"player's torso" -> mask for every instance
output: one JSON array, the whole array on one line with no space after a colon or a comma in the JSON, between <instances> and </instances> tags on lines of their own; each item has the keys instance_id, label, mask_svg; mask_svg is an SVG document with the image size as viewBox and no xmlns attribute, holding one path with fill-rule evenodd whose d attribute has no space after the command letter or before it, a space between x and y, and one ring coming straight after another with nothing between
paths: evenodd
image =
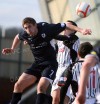
<instances>
[{"instance_id":1,"label":"player's torso","mask_svg":"<svg viewBox=\"0 0 100 104\"><path fill-rule=\"evenodd\" d=\"M70 55L70 48L69 48L63 43L67 40L64 40L64 42L62 41L58 41L58 53L57 57L58 65L61 67L65 67L69 65L71 62L72 64L72 59ZM68 46L70 45L70 47L76 51L77 53L80 42L79 38L75 35L71 35L73 36L69 37L69 40L71 41L67 42ZM69 42L70 42L70 43L69 44Z\"/></svg>"},{"instance_id":2,"label":"player's torso","mask_svg":"<svg viewBox=\"0 0 100 104\"><path fill-rule=\"evenodd\" d=\"M97 64L95 67L91 68L88 82L86 92L87 92L86 95L87 98L95 98L96 94L99 92L100 94L100 80L98 70L99 70L99 66Z\"/></svg>"},{"instance_id":3,"label":"player's torso","mask_svg":"<svg viewBox=\"0 0 100 104\"><path fill-rule=\"evenodd\" d=\"M90 69L90 74L88 79L88 83L86 89L86 97L87 99L94 98L95 98L97 93L100 93L100 80L98 70L99 70L99 66L97 65L93 67ZM80 71L82 64L82 62L78 62L73 68L73 79L79 82L80 78L79 80L80 75Z\"/></svg>"},{"instance_id":4,"label":"player's torso","mask_svg":"<svg viewBox=\"0 0 100 104\"><path fill-rule=\"evenodd\" d=\"M31 49L33 54L35 58L35 60L45 61L46 60L54 60L55 62L56 58L56 53L50 42L52 40L52 36L51 38L49 34L48 36L48 31L44 28L46 27L39 27L38 30L39 31L37 35L35 37L31 37L26 34L27 35L23 37L27 40L27 41L30 47L30 49Z\"/></svg>"},{"instance_id":5,"label":"player's torso","mask_svg":"<svg viewBox=\"0 0 100 104\"><path fill-rule=\"evenodd\" d=\"M58 41L58 50L57 59L59 67L66 67L64 66L69 65L70 61L71 61L70 56L70 49L69 51L68 47L66 47L63 43L63 41Z\"/></svg>"}]
</instances>

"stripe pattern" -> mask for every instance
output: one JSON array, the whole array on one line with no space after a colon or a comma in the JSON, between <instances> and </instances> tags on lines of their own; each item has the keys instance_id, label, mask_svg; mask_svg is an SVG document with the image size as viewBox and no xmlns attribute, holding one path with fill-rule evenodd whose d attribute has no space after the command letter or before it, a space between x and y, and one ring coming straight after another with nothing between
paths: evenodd
<instances>
[{"instance_id":1,"label":"stripe pattern","mask_svg":"<svg viewBox=\"0 0 100 104\"><path fill-rule=\"evenodd\" d=\"M67 67L71 62L72 64L72 61L70 57L70 49L63 44L63 41L58 41L58 52L57 59L59 68L60 67ZM80 44L79 38L73 45L73 48L77 53L78 49L78 48Z\"/></svg>"},{"instance_id":2,"label":"stripe pattern","mask_svg":"<svg viewBox=\"0 0 100 104\"><path fill-rule=\"evenodd\" d=\"M94 98L95 98L97 93L99 93L100 95L100 77L99 70L100 70L98 65L95 66L90 69L90 73L87 86L86 89L86 97L87 99ZM80 70L82 65L82 62L80 62L76 63L73 67L73 79L77 81L79 83Z\"/></svg>"}]
</instances>

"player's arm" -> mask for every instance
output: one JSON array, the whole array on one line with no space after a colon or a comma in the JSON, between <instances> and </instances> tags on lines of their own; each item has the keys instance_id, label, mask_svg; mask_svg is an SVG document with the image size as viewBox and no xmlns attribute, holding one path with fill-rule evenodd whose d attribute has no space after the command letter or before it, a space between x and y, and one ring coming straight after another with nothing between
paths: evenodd
<instances>
[{"instance_id":1,"label":"player's arm","mask_svg":"<svg viewBox=\"0 0 100 104\"><path fill-rule=\"evenodd\" d=\"M14 39L12 44L11 49L14 50L19 43L20 41L18 34L17 34Z\"/></svg>"},{"instance_id":2,"label":"player's arm","mask_svg":"<svg viewBox=\"0 0 100 104\"><path fill-rule=\"evenodd\" d=\"M91 29L83 29L79 27L73 25L67 22L66 25L66 29L70 29L81 33L84 35L85 35L89 34L90 36L91 32Z\"/></svg>"},{"instance_id":3,"label":"player's arm","mask_svg":"<svg viewBox=\"0 0 100 104\"><path fill-rule=\"evenodd\" d=\"M69 41L69 38L67 36L63 35L59 35L61 34L57 35L54 37L54 39L62 41L66 41L64 40Z\"/></svg>"},{"instance_id":4,"label":"player's arm","mask_svg":"<svg viewBox=\"0 0 100 104\"><path fill-rule=\"evenodd\" d=\"M3 54L6 54L14 52L15 47L16 48L20 41L18 34L17 34L14 39L12 44L11 48L4 48L2 51Z\"/></svg>"},{"instance_id":5,"label":"player's arm","mask_svg":"<svg viewBox=\"0 0 100 104\"><path fill-rule=\"evenodd\" d=\"M55 38L55 36L56 36L60 33L66 29L68 29L76 31L82 33L84 35L90 34L89 35L91 34L91 29L83 29L79 27L73 25L67 22L68 23L64 23L52 24L48 24L45 26L47 29L48 30L47 33L49 33L49 37Z\"/></svg>"},{"instance_id":6,"label":"player's arm","mask_svg":"<svg viewBox=\"0 0 100 104\"><path fill-rule=\"evenodd\" d=\"M75 104L84 104L85 102L86 92L86 88L88 81L88 79L91 67L95 66L95 65L97 61L95 56L91 56L87 57L84 61L82 65L82 67L80 71L80 79L78 92L77 96L75 100Z\"/></svg>"}]
</instances>

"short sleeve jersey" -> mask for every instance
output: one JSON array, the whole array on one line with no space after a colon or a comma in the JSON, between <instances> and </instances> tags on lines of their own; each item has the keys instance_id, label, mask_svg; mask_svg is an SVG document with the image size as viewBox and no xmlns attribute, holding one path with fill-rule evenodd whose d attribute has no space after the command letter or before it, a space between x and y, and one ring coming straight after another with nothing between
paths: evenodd
<instances>
[{"instance_id":1,"label":"short sleeve jersey","mask_svg":"<svg viewBox=\"0 0 100 104\"><path fill-rule=\"evenodd\" d=\"M63 44L63 41L58 41L58 55L57 56L58 65L59 67L67 67L70 64L72 63L72 59L70 55L70 48L69 48ZM77 53L80 44L80 41L79 38L76 35L73 35L73 37L77 37L77 40L72 39L70 42L74 42L74 44L72 45L72 49L75 50ZM70 38L69 38L70 39ZM75 41L75 42L74 41ZM73 57L73 56L72 57Z\"/></svg>"},{"instance_id":2,"label":"short sleeve jersey","mask_svg":"<svg viewBox=\"0 0 100 104\"><path fill-rule=\"evenodd\" d=\"M88 81L86 89L86 97L87 99L91 98L95 98L97 93L100 93L100 81L99 68L99 64L96 64L94 67L90 68L90 73L88 79ZM73 79L77 81L78 81L79 84L80 78L80 70L82 66L82 62L80 62L76 63L73 67ZM85 60L88 56L89 57L93 54L89 54L85 56ZM98 61L98 58L99 57L95 56L97 59Z\"/></svg>"},{"instance_id":3,"label":"short sleeve jersey","mask_svg":"<svg viewBox=\"0 0 100 104\"><path fill-rule=\"evenodd\" d=\"M36 36L33 36L33 37L28 34L24 31L20 33L19 34L19 39L25 41L27 41L33 54L35 58L35 61L40 62L47 61L56 62L56 53L50 42L54 37L64 30L65 30L66 26L66 24L62 23L54 24L50 24L43 22L39 23L37 23L38 32Z\"/></svg>"}]
</instances>

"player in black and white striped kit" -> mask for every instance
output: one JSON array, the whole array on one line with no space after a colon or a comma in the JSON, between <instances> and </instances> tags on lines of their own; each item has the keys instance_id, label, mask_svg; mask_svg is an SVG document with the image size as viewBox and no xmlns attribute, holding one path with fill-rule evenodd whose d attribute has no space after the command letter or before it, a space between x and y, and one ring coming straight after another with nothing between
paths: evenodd
<instances>
[{"instance_id":1,"label":"player in black and white striped kit","mask_svg":"<svg viewBox=\"0 0 100 104\"><path fill-rule=\"evenodd\" d=\"M61 77L61 76L64 71L69 65L70 64L75 61L76 57L77 59L77 54L78 48L80 44L80 42L79 38L75 35L76 31L69 30L65 30L64 35L65 35L69 38L67 39L66 37L66 40L62 41L58 41L58 52L57 57L58 65L58 69L56 75L56 77L52 86L51 94L53 98L52 104L59 104L60 94L60 89L58 85L57 86L57 81L58 83L59 79L64 79L62 78ZM67 21L67 22L76 26L77 26L75 22L71 21Z\"/></svg>"},{"instance_id":2,"label":"player in black and white striped kit","mask_svg":"<svg viewBox=\"0 0 100 104\"><path fill-rule=\"evenodd\" d=\"M99 74L100 68L98 62L99 64L99 60L97 56L95 55L90 54L91 50L92 52L93 46L88 42L84 42L86 43L82 43L79 48L78 52L79 60L81 60L82 61L83 59L83 62L79 62L74 65L73 68L73 80L77 81L79 85L78 93L77 93L75 101L74 100L73 104L99 104L100 102L100 72Z\"/></svg>"}]
</instances>

